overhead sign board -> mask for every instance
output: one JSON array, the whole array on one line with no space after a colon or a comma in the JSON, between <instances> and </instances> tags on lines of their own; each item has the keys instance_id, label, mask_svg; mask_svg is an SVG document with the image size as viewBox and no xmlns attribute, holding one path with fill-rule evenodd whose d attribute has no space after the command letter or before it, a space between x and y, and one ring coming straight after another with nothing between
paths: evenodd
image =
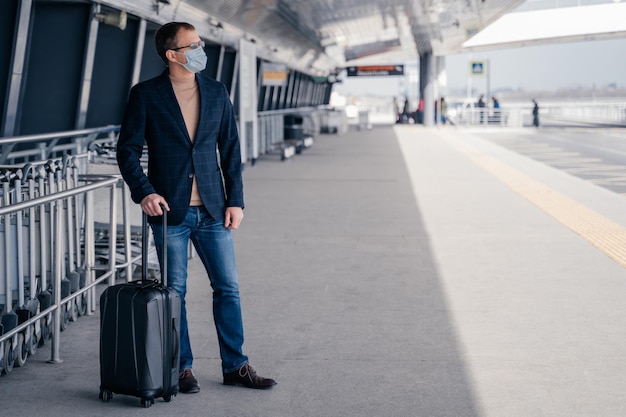
<instances>
[{"instance_id":1,"label":"overhead sign board","mask_svg":"<svg viewBox=\"0 0 626 417\"><path fill-rule=\"evenodd\" d=\"M404 65L369 65L367 66L353 66L347 68L347 75L351 77L354 76L393 76L404 75Z\"/></svg>"},{"instance_id":2,"label":"overhead sign board","mask_svg":"<svg viewBox=\"0 0 626 417\"><path fill-rule=\"evenodd\" d=\"M281 86L286 84L287 78L287 64L280 64L263 62L261 67L262 77L262 85L267 86Z\"/></svg>"},{"instance_id":3,"label":"overhead sign board","mask_svg":"<svg viewBox=\"0 0 626 417\"><path fill-rule=\"evenodd\" d=\"M484 76L486 75L487 69L486 61L470 61L470 75L473 76L479 77Z\"/></svg>"}]
</instances>

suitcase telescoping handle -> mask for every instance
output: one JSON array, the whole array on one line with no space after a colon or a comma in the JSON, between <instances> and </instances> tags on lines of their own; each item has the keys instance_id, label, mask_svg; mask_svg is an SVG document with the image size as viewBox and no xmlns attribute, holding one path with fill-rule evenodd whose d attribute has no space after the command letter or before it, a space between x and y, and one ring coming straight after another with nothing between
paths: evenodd
<instances>
[{"instance_id":1,"label":"suitcase telescoping handle","mask_svg":"<svg viewBox=\"0 0 626 417\"><path fill-rule=\"evenodd\" d=\"M142 211L142 282L147 282L148 270L148 229L147 214ZM162 246L163 250L161 260L161 281L163 286L167 288L167 212L164 206L160 205L163 213L163 228L162 226L163 234Z\"/></svg>"}]
</instances>

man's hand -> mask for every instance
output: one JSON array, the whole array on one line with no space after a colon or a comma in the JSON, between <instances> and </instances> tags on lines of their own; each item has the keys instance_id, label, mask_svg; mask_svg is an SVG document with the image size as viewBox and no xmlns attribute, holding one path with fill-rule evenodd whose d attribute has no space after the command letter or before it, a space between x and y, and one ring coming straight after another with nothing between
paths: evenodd
<instances>
[{"instance_id":1,"label":"man's hand","mask_svg":"<svg viewBox=\"0 0 626 417\"><path fill-rule=\"evenodd\" d=\"M243 213L243 209L240 207L227 207L225 214L225 224L224 224L226 228L236 230L239 226L244 217Z\"/></svg>"},{"instance_id":2,"label":"man's hand","mask_svg":"<svg viewBox=\"0 0 626 417\"><path fill-rule=\"evenodd\" d=\"M160 206L162 204L168 212L170 211L169 207L167 203L163 197L158 194L154 193L150 194L143 198L140 204L142 209L147 215L155 217L163 215L163 212Z\"/></svg>"}]
</instances>

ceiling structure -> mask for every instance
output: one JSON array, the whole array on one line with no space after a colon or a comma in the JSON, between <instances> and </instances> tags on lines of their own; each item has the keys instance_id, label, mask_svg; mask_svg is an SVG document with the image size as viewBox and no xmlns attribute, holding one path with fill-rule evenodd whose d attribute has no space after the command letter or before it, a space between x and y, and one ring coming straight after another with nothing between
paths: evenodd
<instances>
[{"instance_id":1,"label":"ceiling structure","mask_svg":"<svg viewBox=\"0 0 626 417\"><path fill-rule=\"evenodd\" d=\"M583 5L575 7L565 7L546 10L533 10L507 14L484 30L463 44L465 51L477 51L496 48L508 48L549 43L554 44L560 42L576 42L590 40L622 38L626 38L626 3L613 2L605 4ZM553 22L560 22L556 26Z\"/></svg>"},{"instance_id":2,"label":"ceiling structure","mask_svg":"<svg viewBox=\"0 0 626 417\"><path fill-rule=\"evenodd\" d=\"M351 65L396 64L416 60L420 54L444 55L461 52L463 43L500 17L514 8L524 0L132 0L101 0L106 4L123 7L129 14L138 9L157 8L158 16L150 16L155 21L186 20L195 24L202 36L213 35L219 40L246 38L255 42L260 56L279 62L284 62L299 70L312 75L327 75ZM202 24L212 29L203 32Z\"/></svg>"}]
</instances>

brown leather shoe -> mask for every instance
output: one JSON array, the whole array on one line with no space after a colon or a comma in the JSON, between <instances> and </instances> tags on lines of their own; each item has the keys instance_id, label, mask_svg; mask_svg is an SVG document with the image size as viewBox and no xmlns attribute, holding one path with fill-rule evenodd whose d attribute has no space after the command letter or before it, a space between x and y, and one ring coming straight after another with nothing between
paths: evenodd
<instances>
[{"instance_id":1,"label":"brown leather shoe","mask_svg":"<svg viewBox=\"0 0 626 417\"><path fill-rule=\"evenodd\" d=\"M199 393L200 389L199 385L191 369L185 369L180 373L179 378L179 392L184 393Z\"/></svg>"},{"instance_id":2,"label":"brown leather shoe","mask_svg":"<svg viewBox=\"0 0 626 417\"><path fill-rule=\"evenodd\" d=\"M224 378L224 385L239 385L250 388L259 389L267 389L277 384L275 380L258 376L253 368L246 362L239 370L223 374Z\"/></svg>"}]
</instances>

